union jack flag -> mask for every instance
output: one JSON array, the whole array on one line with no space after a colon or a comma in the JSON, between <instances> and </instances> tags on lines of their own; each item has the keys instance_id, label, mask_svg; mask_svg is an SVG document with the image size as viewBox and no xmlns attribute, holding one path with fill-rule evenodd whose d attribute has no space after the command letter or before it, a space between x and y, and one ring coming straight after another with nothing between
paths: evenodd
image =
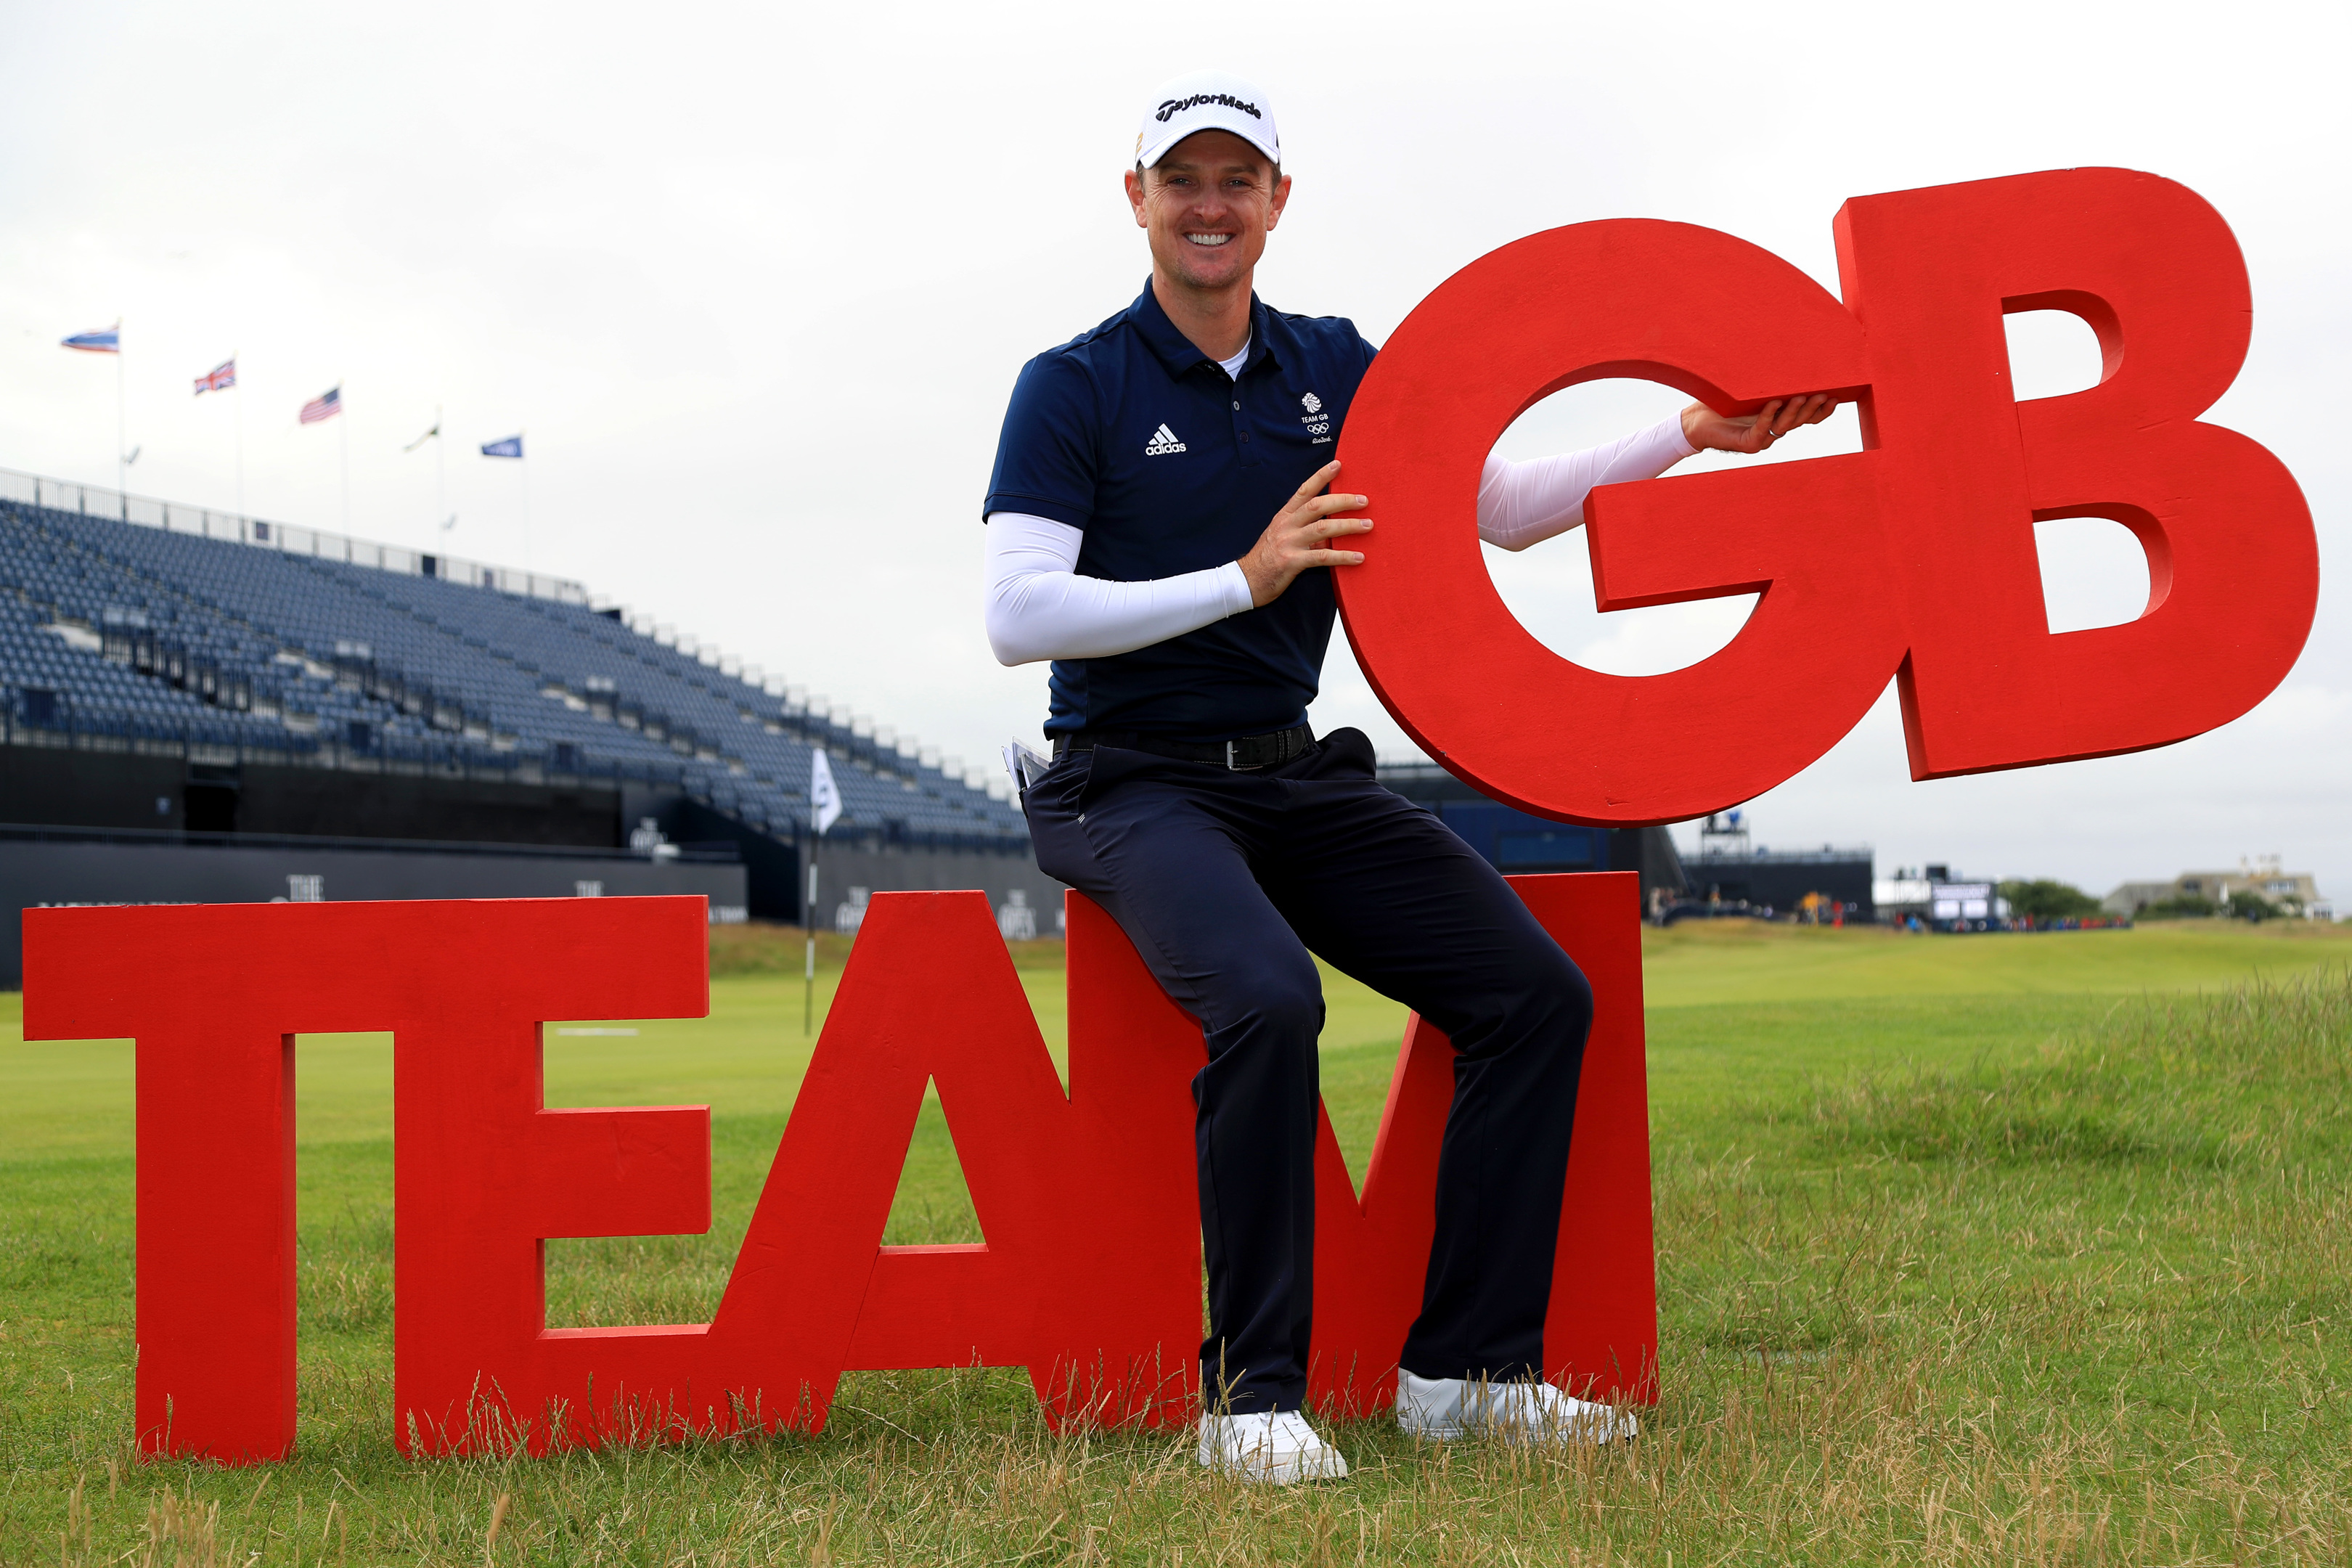
<instances>
[{"instance_id":1,"label":"union jack flag","mask_svg":"<svg viewBox=\"0 0 2352 1568\"><path fill-rule=\"evenodd\" d=\"M194 394L200 395L208 391L215 391L234 388L237 384L235 359L231 359L204 375L194 378Z\"/></svg>"},{"instance_id":2,"label":"union jack flag","mask_svg":"<svg viewBox=\"0 0 2352 1568\"><path fill-rule=\"evenodd\" d=\"M304 405L299 415L299 422L304 425L320 422L341 413L340 387L336 387Z\"/></svg>"},{"instance_id":3,"label":"union jack flag","mask_svg":"<svg viewBox=\"0 0 2352 1568\"><path fill-rule=\"evenodd\" d=\"M60 339L61 346L83 352L111 353L120 353L120 322L113 326L78 333Z\"/></svg>"}]
</instances>

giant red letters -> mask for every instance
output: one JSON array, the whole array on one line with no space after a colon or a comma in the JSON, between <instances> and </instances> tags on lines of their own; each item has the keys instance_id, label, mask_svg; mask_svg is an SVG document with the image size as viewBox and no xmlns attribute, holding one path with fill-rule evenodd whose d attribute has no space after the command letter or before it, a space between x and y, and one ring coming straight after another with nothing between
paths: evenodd
<instances>
[{"instance_id":1,"label":"giant red letters","mask_svg":"<svg viewBox=\"0 0 2352 1568\"><path fill-rule=\"evenodd\" d=\"M1160 1422L1188 1415L1195 1393L1201 1273L1188 1081L1203 1058L1198 1027L1166 999L1114 924L1084 899L1070 900L1068 1091L1060 1084L981 894L880 894L873 903L719 1309L709 1324L547 1330L541 1256L545 1237L702 1231L710 1219L706 1108L544 1109L540 1024L564 1016L697 1016L708 1008L701 900L622 900L48 910L26 912L26 1037L135 1037L139 1105L138 1428L142 1449L239 1462L284 1455L293 1437L293 1036L309 1031L391 1029L395 1058L395 1405L401 1443L438 1453L820 1423L845 1369L984 1364L1025 1366L1055 1420ZM1601 1002L1581 1089L1546 1360L1562 1381L1637 1399L1650 1396L1656 1354L1635 878L1618 874L1521 879L1522 896L1591 976ZM1427 1256L1438 1137L1451 1085L1444 1040L1412 1025L1360 1203L1326 1123L1321 1133L1315 1394L1329 1406L1366 1410L1384 1401ZM977 1246L883 1247L879 1241L927 1084L936 1081L986 1240Z\"/></svg>"},{"instance_id":2,"label":"giant red letters","mask_svg":"<svg viewBox=\"0 0 2352 1568\"><path fill-rule=\"evenodd\" d=\"M1853 199L1836 219L1843 303L1776 257L1716 232L1648 219L1588 223L1537 235L1480 258L1433 292L1391 337L1352 405L1340 449L1346 488L1365 492L1380 525L1362 565L1336 574L1349 635L1364 669L1396 718L1452 770L1494 794L1552 817L1614 825L1679 820L1751 798L1802 768L1843 735L1895 676L1915 776L1925 778L2124 752L2173 742L2238 717L2284 678L2316 606L2317 555L2308 509L2284 468L2245 437L2195 421L2235 376L2250 335L2250 294L2241 255L2219 215L2180 185L2129 171L2083 168ZM1602 610L1760 591L1748 626L1716 656L1671 675L1622 679L1582 668L1546 650L1510 617L1481 563L1474 518L1479 468L1499 434L1527 406L1568 384L1620 374L1665 381L1726 411L1749 411L1772 395L1831 389L1862 403L1865 452L1604 488L1588 504L1596 593ZM2125 523L2147 552L2152 592L2142 617L2124 626L2051 635L2043 613L2032 522L2095 514ZM2019 404L2011 399L2001 315L2042 308L2072 311L2091 323L2105 349L2105 378L2087 392Z\"/></svg>"}]
</instances>

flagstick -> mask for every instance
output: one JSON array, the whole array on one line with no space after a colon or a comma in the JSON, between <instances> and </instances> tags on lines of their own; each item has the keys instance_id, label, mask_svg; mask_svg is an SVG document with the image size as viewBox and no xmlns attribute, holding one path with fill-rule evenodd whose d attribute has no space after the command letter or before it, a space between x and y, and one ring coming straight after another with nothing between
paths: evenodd
<instances>
[{"instance_id":1,"label":"flagstick","mask_svg":"<svg viewBox=\"0 0 2352 1568\"><path fill-rule=\"evenodd\" d=\"M810 838L810 859L803 907L803 923L806 941L804 975L804 1037L813 1031L813 996L815 945L814 923L814 910L816 900L818 879L817 853L821 841L819 835Z\"/></svg>"}]
</instances>

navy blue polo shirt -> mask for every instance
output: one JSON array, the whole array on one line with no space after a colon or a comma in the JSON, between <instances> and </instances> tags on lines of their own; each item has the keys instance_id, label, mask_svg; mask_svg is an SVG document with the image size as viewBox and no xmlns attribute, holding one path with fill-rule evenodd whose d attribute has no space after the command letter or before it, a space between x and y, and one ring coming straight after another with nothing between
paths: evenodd
<instances>
[{"instance_id":1,"label":"navy blue polo shirt","mask_svg":"<svg viewBox=\"0 0 2352 1568\"><path fill-rule=\"evenodd\" d=\"M1175 328L1149 287L1127 310L1025 364L1013 390L982 512L1028 513L1084 531L1077 574L1112 581L1147 581L1216 567L1242 558L1298 488L1333 457L1345 414L1375 351L1347 319L1285 315L1252 298L1250 352L1236 380ZM1303 572L1276 601L1157 645L1114 657L1053 662L1048 733L1110 728L1214 742L1298 725L1316 693L1337 607L1327 567Z\"/></svg>"}]
</instances>

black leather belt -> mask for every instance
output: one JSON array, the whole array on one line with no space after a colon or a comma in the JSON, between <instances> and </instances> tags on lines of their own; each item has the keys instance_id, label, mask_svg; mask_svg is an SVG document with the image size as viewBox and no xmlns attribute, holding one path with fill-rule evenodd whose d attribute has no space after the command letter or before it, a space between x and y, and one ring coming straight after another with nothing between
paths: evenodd
<instances>
[{"instance_id":1,"label":"black leather belt","mask_svg":"<svg viewBox=\"0 0 2352 1568\"><path fill-rule=\"evenodd\" d=\"M1253 771L1280 764L1299 756L1315 742L1310 726L1303 724L1288 729L1222 742L1190 742L1146 733L1107 730L1087 730L1055 738L1054 755L1057 761L1069 752L1101 746L1139 752L1181 761L1221 766L1234 771Z\"/></svg>"}]
</instances>

